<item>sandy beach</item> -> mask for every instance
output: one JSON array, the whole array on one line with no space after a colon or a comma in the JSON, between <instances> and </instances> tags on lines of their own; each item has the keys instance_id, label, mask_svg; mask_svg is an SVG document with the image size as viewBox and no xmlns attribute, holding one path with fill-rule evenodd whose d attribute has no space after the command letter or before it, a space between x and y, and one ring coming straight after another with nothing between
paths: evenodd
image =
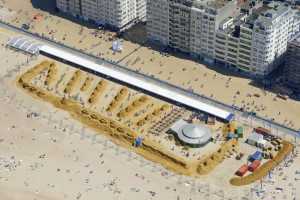
<instances>
[{"instance_id":1,"label":"sandy beach","mask_svg":"<svg viewBox=\"0 0 300 200\"><path fill-rule=\"evenodd\" d=\"M1 57L7 58L2 60L0 98L1 113L0 118L1 133L0 142L1 155L0 164L0 194L2 199L43 199L47 200L74 199L94 199L100 196L106 199L196 199L200 198L213 199L259 199L264 195L266 199L276 196L272 199L290 199L296 195L299 182L295 174L300 162L299 158L294 159L287 169L284 164L275 170L271 180L267 177L264 181L264 188L268 188L268 192L259 192L259 198L256 191L260 187L259 183L240 188L230 186L227 180L216 182L216 178L221 181L223 176L218 169L208 176L198 179L174 174L157 164L147 160L136 154L114 144L100 134L96 134L93 130L84 128L81 123L71 119L68 113L54 108L50 104L34 99L15 86L15 79L21 74L43 60L43 58L33 59L23 54L3 47L1 51ZM278 193L276 187L282 187L282 183L286 185L283 192ZM2 34L1 45L5 44L7 37ZM232 160L226 160L224 165L231 165Z\"/></svg>"},{"instance_id":2,"label":"sandy beach","mask_svg":"<svg viewBox=\"0 0 300 200\"><path fill-rule=\"evenodd\" d=\"M71 117L69 113L37 98L34 98L16 85L16 80L27 71L45 60L45 56L33 57L5 47L8 40L14 33L0 28L0 54L1 58L0 81L0 152L0 199L7 200L50 200L77 199L92 200L96 199L141 200L157 199L176 200L193 200L200 199L223 200L290 199L299 200L300 176L299 143L295 143L296 149L285 160L260 182L241 187L236 187L229 184L227 171L233 172L242 161L238 161L232 158L226 160L209 174L197 178L177 174L169 170L158 163L150 161L129 149L116 144L103 133L88 127ZM43 13L44 17L42 21L33 22L32 30L47 33L51 30L56 30L51 34L58 40L112 60L121 60L121 64L186 88L192 87L195 91L217 99L230 104L234 101L238 106L243 104L250 109L259 109L258 113L271 117L294 128L300 128L300 103L289 99L285 101L275 98L276 94L265 92L251 85L248 79L234 77L217 73L198 63L172 56L163 56L158 52L127 41L123 41L124 49L122 53L112 54L110 49L111 43L108 39L113 33L107 32L100 34L102 38L97 39L90 33L94 30L82 27L76 23L57 17L33 8L29 0L20 2L15 0L0 2L5 8L0 8L0 18L20 25L31 20L34 13ZM63 91L68 83L74 85L66 93L71 97L76 95L76 90L83 90L89 94L93 92L92 88L97 86L99 80L94 77L89 89L78 87L88 79L82 78L73 82L68 81L76 73L76 69L64 64L56 62L59 67L58 73L65 74L58 89L58 94L64 95ZM90 108L102 112L108 117L106 109L111 99L124 87L116 84L108 83L105 87L106 95L97 97L101 104L91 104ZM112 109L113 116L117 115L124 108L130 104L134 98L144 96L132 90L128 90L128 94L133 94L125 104L117 103L116 108ZM143 113L139 115L129 114L132 118L132 129L141 131L137 124ZM253 148L242 144L241 148L248 152L253 152ZM158 107L166 103L155 99L151 99ZM55 82L49 81L49 90L53 89ZM124 118L119 122L126 125L131 124ZM82 101L89 101L88 96L81 95ZM177 154L185 157L184 151L178 151ZM93 77L85 73L82 77ZM43 85L36 78L37 85ZM144 129L151 128L151 122ZM258 92L260 97L252 96ZM150 136L154 139L162 139L158 137ZM147 109L146 105L140 109ZM214 149L213 145L207 149Z\"/></svg>"}]
</instances>

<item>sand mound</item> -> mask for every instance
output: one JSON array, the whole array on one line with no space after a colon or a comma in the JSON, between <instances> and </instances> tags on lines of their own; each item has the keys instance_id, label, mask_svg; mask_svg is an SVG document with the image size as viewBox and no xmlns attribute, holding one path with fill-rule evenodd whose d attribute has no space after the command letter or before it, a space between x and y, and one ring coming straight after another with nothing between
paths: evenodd
<instances>
[{"instance_id":1,"label":"sand mound","mask_svg":"<svg viewBox=\"0 0 300 200\"><path fill-rule=\"evenodd\" d=\"M213 170L214 170L217 165L221 163L225 158L227 153L228 154L229 154L236 149L238 144L237 140L231 140L222 144L220 148L215 152L208 156L200 162L197 168L197 170L198 174L203 175L207 174Z\"/></svg>"}]
</instances>

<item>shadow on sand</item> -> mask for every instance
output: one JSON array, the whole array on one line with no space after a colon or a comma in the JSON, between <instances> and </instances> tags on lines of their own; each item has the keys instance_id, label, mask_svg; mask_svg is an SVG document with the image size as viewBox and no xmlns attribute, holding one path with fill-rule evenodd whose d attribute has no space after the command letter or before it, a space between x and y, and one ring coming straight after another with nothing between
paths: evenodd
<instances>
[{"instance_id":1,"label":"shadow on sand","mask_svg":"<svg viewBox=\"0 0 300 200\"><path fill-rule=\"evenodd\" d=\"M43 10L44 11L48 12L52 14L56 12L56 0L31 0L31 2L34 8Z\"/></svg>"}]
</instances>

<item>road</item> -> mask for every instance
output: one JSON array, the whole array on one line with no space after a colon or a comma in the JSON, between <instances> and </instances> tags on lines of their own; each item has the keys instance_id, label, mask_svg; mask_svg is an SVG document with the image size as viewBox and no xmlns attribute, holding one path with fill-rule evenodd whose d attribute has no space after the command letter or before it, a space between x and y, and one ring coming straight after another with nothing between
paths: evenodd
<instances>
[{"instance_id":1,"label":"road","mask_svg":"<svg viewBox=\"0 0 300 200\"><path fill-rule=\"evenodd\" d=\"M194 93L193 92L179 87L146 75L140 73L121 66L111 61L108 61L67 46L59 42L54 41L49 38L45 38L38 35L6 23L4 22L0 22L0 27L10 30L17 33L25 35L32 39L48 45L53 46L73 54L77 56L83 57L89 60L100 64L107 63L107 65L111 66L123 73L129 74L141 78L148 80L157 84L162 84L169 88L174 91L174 89L183 94L187 94L192 97L199 99L199 101L215 106L219 108L235 114L235 118L248 124L253 127L258 126L262 126L271 129L272 133L283 136L289 135L296 138L300 138L300 130L295 130L286 126L265 118L256 115L256 116L251 115L247 112L243 112L238 109L231 106L207 97Z\"/></svg>"}]
</instances>

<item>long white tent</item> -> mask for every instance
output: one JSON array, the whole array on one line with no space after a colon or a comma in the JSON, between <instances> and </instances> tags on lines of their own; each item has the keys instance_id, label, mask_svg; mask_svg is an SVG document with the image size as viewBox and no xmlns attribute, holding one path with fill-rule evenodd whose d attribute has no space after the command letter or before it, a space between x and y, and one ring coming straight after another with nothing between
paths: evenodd
<instances>
[{"instance_id":1,"label":"long white tent","mask_svg":"<svg viewBox=\"0 0 300 200\"><path fill-rule=\"evenodd\" d=\"M112 78L122 82L133 86L157 95L170 100L174 101L192 108L196 110L202 111L209 114L226 121L231 121L234 115L227 111L200 101L199 99L193 96L178 90L175 86L172 86L153 79L147 78L122 70L122 71L115 67L110 66L103 62L103 64L99 64L83 57L78 56L59 48L47 45L44 45L39 48L41 54L45 53L46 54L80 66L81 67Z\"/></svg>"}]
</instances>

